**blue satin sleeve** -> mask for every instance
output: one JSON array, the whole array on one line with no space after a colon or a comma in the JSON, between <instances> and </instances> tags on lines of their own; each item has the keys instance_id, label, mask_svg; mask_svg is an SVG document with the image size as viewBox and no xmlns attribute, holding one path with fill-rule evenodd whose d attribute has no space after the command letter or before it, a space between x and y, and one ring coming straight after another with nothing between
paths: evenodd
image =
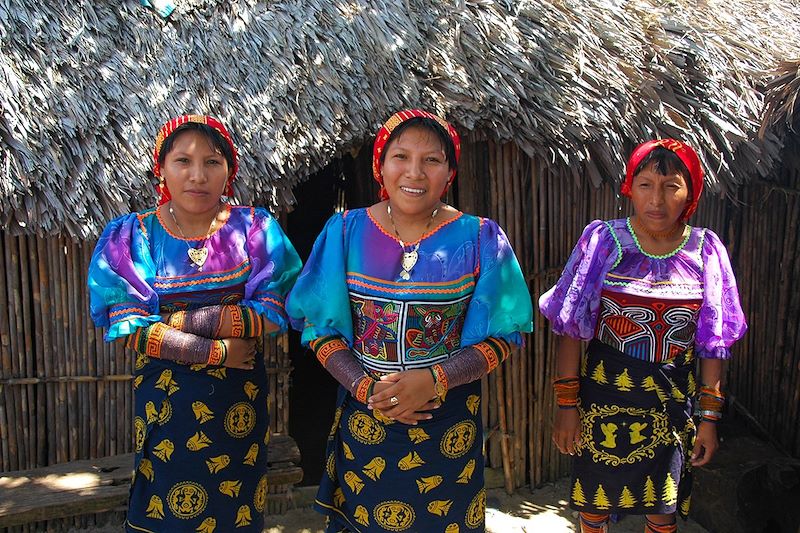
<instances>
[{"instance_id":1,"label":"blue satin sleeve","mask_svg":"<svg viewBox=\"0 0 800 533\"><path fill-rule=\"evenodd\" d=\"M107 225L97 243L91 259L88 274L88 283L91 317L96 326L106 328L104 339L108 341L131 334L138 328L160 320L159 311L159 299L154 289L155 267L150 252L148 242L141 228L136 213L119 217Z\"/></svg>"},{"instance_id":2,"label":"blue satin sleeve","mask_svg":"<svg viewBox=\"0 0 800 533\"><path fill-rule=\"evenodd\" d=\"M293 285L300 271L302 263L294 247L285 234L276 219L264 208L255 208L254 219L247 236L247 249L252 269L245 286L244 300L240 302L268 320L279 326L279 331L285 331L288 326L288 317L285 310L285 297Z\"/></svg>"},{"instance_id":3,"label":"blue satin sleeve","mask_svg":"<svg viewBox=\"0 0 800 533\"><path fill-rule=\"evenodd\" d=\"M497 223L489 219L482 219L479 235L479 244L480 264L477 282L467 312L462 332L461 346L466 347L480 342L489 337L498 337L517 345L523 345L521 332L532 332L532 303L529 291L518 261L506 236Z\"/></svg>"},{"instance_id":4,"label":"blue satin sleeve","mask_svg":"<svg viewBox=\"0 0 800 533\"><path fill-rule=\"evenodd\" d=\"M291 318L293 327L302 332L301 340L304 345L319 337L332 335L343 338L352 346L353 329L349 297L346 281L346 258L347 254L344 233L344 217L340 214L335 214L329 220L316 240L306 264L287 300L287 312Z\"/></svg>"}]
</instances>

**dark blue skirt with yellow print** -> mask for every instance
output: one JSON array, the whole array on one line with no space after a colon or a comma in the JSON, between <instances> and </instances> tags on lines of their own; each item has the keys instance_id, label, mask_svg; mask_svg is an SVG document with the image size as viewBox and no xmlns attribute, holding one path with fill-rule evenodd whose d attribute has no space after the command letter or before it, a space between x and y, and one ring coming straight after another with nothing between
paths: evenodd
<instances>
[{"instance_id":1,"label":"dark blue skirt with yellow print","mask_svg":"<svg viewBox=\"0 0 800 533\"><path fill-rule=\"evenodd\" d=\"M691 486L691 470L688 458L692 449L696 426L692 419L692 400L696 386L693 375L693 354L690 349L669 361L656 363L635 359L595 339L590 342L581 364L579 407L582 421L581 442L574 461L570 506L576 510L595 513L632 514L669 514L677 512L686 518L689 509Z\"/></svg>"},{"instance_id":2,"label":"dark blue skirt with yellow print","mask_svg":"<svg viewBox=\"0 0 800 533\"><path fill-rule=\"evenodd\" d=\"M446 400L439 409L431 411L434 417L415 426L394 422L353 399L342 387L339 391L336 414L328 444L326 472L323 476L315 504L317 510L329 517L327 532L351 531L355 533L400 532L440 532L453 533L484 530L485 498L483 471L480 381L449 390Z\"/></svg>"},{"instance_id":3,"label":"dark blue skirt with yellow print","mask_svg":"<svg viewBox=\"0 0 800 533\"><path fill-rule=\"evenodd\" d=\"M126 524L127 532L262 532L267 489L267 445L269 440L268 385L263 358L257 356L255 369L251 371L205 365L189 366L138 356L135 380L135 469Z\"/></svg>"}]
</instances>

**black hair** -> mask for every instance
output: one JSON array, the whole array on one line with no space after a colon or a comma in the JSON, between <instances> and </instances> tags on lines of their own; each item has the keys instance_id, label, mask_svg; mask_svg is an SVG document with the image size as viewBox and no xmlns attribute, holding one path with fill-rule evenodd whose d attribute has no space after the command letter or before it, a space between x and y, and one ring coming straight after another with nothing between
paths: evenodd
<instances>
[{"instance_id":1,"label":"black hair","mask_svg":"<svg viewBox=\"0 0 800 533\"><path fill-rule=\"evenodd\" d=\"M163 142L159 154L158 159L159 165L163 166L167 154L172 150L176 138L182 133L188 131L196 131L204 135L215 149L224 156L227 161L229 172L233 170L234 166L234 157L232 147L225 138L214 128L204 123L187 122L177 127Z\"/></svg>"},{"instance_id":2,"label":"black hair","mask_svg":"<svg viewBox=\"0 0 800 533\"><path fill-rule=\"evenodd\" d=\"M693 198L693 190L691 174L687 167L678 155L673 151L661 146L658 146L646 155L634 170L632 176L636 176L650 165L654 166L655 171L664 176L678 173L683 176L689 191L689 199Z\"/></svg>"},{"instance_id":3,"label":"black hair","mask_svg":"<svg viewBox=\"0 0 800 533\"><path fill-rule=\"evenodd\" d=\"M458 163L456 159L455 145L452 138L444 127L437 121L433 119L425 117L414 117L403 122L394 129L390 135L385 146L387 146L395 140L406 130L413 127L420 127L436 134L442 145L450 170L457 172L458 168ZM380 156L380 161L383 165L385 157L386 150L383 150Z\"/></svg>"}]
</instances>

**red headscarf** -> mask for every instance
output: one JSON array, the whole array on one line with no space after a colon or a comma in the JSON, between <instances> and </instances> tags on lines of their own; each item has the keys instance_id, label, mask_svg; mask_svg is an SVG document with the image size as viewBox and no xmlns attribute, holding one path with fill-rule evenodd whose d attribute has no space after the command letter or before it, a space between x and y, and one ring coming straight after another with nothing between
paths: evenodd
<instances>
[{"instance_id":1,"label":"red headscarf","mask_svg":"<svg viewBox=\"0 0 800 533\"><path fill-rule=\"evenodd\" d=\"M381 200L388 200L388 195L384 187L383 180L381 173L381 155L386 144L395 128L407 120L417 117L432 119L441 125L449 135L454 143L456 164L457 164L460 157L461 148L460 143L460 137L456 131L450 124L440 117L429 112L417 109L410 109L397 112L391 117L386 122L377 133L373 148L373 161L372 165L374 179L381 185L380 194ZM442 194L443 199L449 187L455 177L454 173L450 180L447 184Z\"/></svg>"},{"instance_id":2,"label":"red headscarf","mask_svg":"<svg viewBox=\"0 0 800 533\"><path fill-rule=\"evenodd\" d=\"M159 155L164 141L180 126L189 122L194 123L205 124L211 127L219 133L229 145L231 149L233 158L233 165L226 186L225 195L230 196L233 194L232 183L238 171L238 157L236 148L229 133L223 124L218 120L210 116L189 114L173 118L161 127L156 137L153 157L154 161L153 174L161 180L157 188L160 196L158 204L163 204L170 200L171 195L161 175L161 167L159 163Z\"/></svg>"},{"instance_id":3,"label":"red headscarf","mask_svg":"<svg viewBox=\"0 0 800 533\"><path fill-rule=\"evenodd\" d=\"M682 161L690 173L692 196L687 203L681 218L685 221L696 211L703 188L704 182L704 173L698 155L692 147L685 143L671 138L654 140L640 144L634 149L627 163L625 179L621 187L621 193L630 198L634 171L649 153L660 146L675 153Z\"/></svg>"}]
</instances>

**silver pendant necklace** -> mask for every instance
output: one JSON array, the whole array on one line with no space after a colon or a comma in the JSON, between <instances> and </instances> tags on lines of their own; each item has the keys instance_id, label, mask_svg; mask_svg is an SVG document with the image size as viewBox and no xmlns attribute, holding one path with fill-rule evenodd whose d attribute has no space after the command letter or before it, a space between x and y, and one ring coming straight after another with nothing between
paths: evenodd
<instances>
[{"instance_id":1,"label":"silver pendant necklace","mask_svg":"<svg viewBox=\"0 0 800 533\"><path fill-rule=\"evenodd\" d=\"M213 232L215 228L219 211L215 214L206 235L202 240L202 243L195 247L190 246L188 243L189 240L186 236L176 218L172 205L170 200L168 210L182 238L187 241L188 250L186 251L191 262L199 271L203 271L203 266L207 259L209 252L206 244L210 236Z\"/></svg>"},{"instance_id":2,"label":"silver pendant necklace","mask_svg":"<svg viewBox=\"0 0 800 533\"><path fill-rule=\"evenodd\" d=\"M418 251L420 245L421 239L414 244L410 251L406 251L406 245L400 236L392 216L390 204L387 201L387 213L392 226L403 252L403 256L401 260L401 271L399 275L402 280L409 280L411 275L411 271L416 264L419 258ZM438 213L438 207L433 211L423 233L423 237L428 231L433 221Z\"/></svg>"}]
</instances>

